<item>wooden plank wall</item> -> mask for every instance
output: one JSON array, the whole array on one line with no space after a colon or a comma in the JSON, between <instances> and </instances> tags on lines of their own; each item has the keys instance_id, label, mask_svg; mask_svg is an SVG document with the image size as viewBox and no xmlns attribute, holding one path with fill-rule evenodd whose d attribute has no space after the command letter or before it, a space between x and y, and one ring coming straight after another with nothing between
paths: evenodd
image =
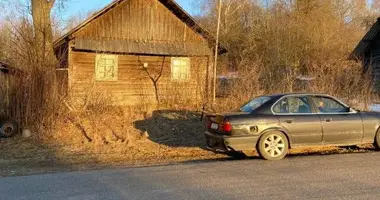
<instances>
[{"instance_id":1,"label":"wooden plank wall","mask_svg":"<svg viewBox=\"0 0 380 200\"><path fill-rule=\"evenodd\" d=\"M0 72L0 116L5 115L7 112L7 98L9 98L9 94L7 90L7 83L9 80L9 75L8 75L4 73Z\"/></svg>"},{"instance_id":2,"label":"wooden plank wall","mask_svg":"<svg viewBox=\"0 0 380 200\"><path fill-rule=\"evenodd\" d=\"M74 34L74 37L78 38L97 39L101 40L112 39L121 39L131 41L142 41L176 43L193 43L205 46L208 48L208 43L204 38L184 23L161 3L157 0L128 0L122 2L111 10L93 21Z\"/></svg>"},{"instance_id":3,"label":"wooden plank wall","mask_svg":"<svg viewBox=\"0 0 380 200\"><path fill-rule=\"evenodd\" d=\"M367 62L369 66L371 71L371 75L373 80L372 90L375 92L380 92L380 47L379 49L380 41L378 37L377 38L377 39L371 42L370 49L366 56L368 60Z\"/></svg>"},{"instance_id":4,"label":"wooden plank wall","mask_svg":"<svg viewBox=\"0 0 380 200\"><path fill-rule=\"evenodd\" d=\"M156 75L162 65L163 56L147 56L125 55L119 55L118 60L118 81L95 81L95 61L96 53L92 53L72 51L71 58L72 68L70 78L72 82L70 93L72 98L81 101L81 103L87 99L101 98L110 99L112 104L120 104L129 105L141 103L150 103L155 102L155 91L152 83L139 61L148 63L148 71ZM164 67L162 75L159 81L159 94L163 102L172 103L183 103L190 102L194 104L200 104L204 95L205 79L207 67L207 57L191 57L191 76L190 80L185 82L171 81L171 57L165 57Z\"/></svg>"},{"instance_id":5,"label":"wooden plank wall","mask_svg":"<svg viewBox=\"0 0 380 200\"><path fill-rule=\"evenodd\" d=\"M66 96L68 93L68 69L64 69L60 68L61 69L57 69L56 72L57 85L58 93L62 96Z\"/></svg>"},{"instance_id":6,"label":"wooden plank wall","mask_svg":"<svg viewBox=\"0 0 380 200\"><path fill-rule=\"evenodd\" d=\"M24 87L27 83L24 81L27 79L20 74L14 75L16 74L9 74L0 72L0 118L4 117L8 118L17 122L21 122L21 116L23 116L23 106L27 106L20 103L25 96L25 87Z\"/></svg>"}]
</instances>

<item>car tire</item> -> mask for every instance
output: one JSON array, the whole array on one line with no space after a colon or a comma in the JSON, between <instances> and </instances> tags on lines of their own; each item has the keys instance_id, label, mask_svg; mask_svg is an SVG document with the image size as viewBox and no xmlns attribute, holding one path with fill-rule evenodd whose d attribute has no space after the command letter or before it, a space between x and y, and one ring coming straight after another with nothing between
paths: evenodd
<instances>
[{"instance_id":1,"label":"car tire","mask_svg":"<svg viewBox=\"0 0 380 200\"><path fill-rule=\"evenodd\" d=\"M9 121L5 121L0 123L0 137L4 137L7 138L15 136L17 133L17 128L16 124Z\"/></svg>"},{"instance_id":2,"label":"car tire","mask_svg":"<svg viewBox=\"0 0 380 200\"><path fill-rule=\"evenodd\" d=\"M380 130L378 130L375 136L374 143L375 144L373 144L376 150L379 151L380 151Z\"/></svg>"},{"instance_id":3,"label":"car tire","mask_svg":"<svg viewBox=\"0 0 380 200\"><path fill-rule=\"evenodd\" d=\"M289 145L287 137L281 132L279 131L272 131L264 134L260 137L257 148L258 150L259 155L264 159L269 160L279 160L284 158L287 154L289 149Z\"/></svg>"}]
</instances>

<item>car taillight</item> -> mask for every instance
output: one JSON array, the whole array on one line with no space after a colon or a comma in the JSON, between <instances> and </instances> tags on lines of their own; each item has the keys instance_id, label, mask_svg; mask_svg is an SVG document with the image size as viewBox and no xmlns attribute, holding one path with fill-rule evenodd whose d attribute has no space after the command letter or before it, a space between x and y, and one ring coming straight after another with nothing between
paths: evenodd
<instances>
[{"instance_id":1,"label":"car taillight","mask_svg":"<svg viewBox=\"0 0 380 200\"><path fill-rule=\"evenodd\" d=\"M231 132L232 128L232 126L230 122L228 121L224 121L222 125L222 130L225 132Z\"/></svg>"},{"instance_id":2,"label":"car taillight","mask_svg":"<svg viewBox=\"0 0 380 200\"><path fill-rule=\"evenodd\" d=\"M212 128L211 127L212 122L208 119L206 121L206 128L208 129Z\"/></svg>"}]
</instances>

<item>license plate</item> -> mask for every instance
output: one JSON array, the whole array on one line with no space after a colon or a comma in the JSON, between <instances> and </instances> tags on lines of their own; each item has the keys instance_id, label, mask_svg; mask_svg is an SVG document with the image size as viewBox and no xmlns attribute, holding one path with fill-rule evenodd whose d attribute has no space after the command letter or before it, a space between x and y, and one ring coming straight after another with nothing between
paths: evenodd
<instances>
[{"instance_id":1,"label":"license plate","mask_svg":"<svg viewBox=\"0 0 380 200\"><path fill-rule=\"evenodd\" d=\"M211 129L213 129L217 130L218 128L218 124L214 123L211 124Z\"/></svg>"}]
</instances>

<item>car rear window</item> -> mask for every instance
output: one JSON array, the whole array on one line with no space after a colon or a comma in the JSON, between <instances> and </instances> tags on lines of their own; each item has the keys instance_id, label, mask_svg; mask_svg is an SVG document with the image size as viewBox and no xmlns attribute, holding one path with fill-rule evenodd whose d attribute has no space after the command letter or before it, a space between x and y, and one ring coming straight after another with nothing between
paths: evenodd
<instances>
[{"instance_id":1,"label":"car rear window","mask_svg":"<svg viewBox=\"0 0 380 200\"><path fill-rule=\"evenodd\" d=\"M266 102L272 98L265 96L261 96L263 97L258 97L251 100L245 104L240 108L240 111L245 112L249 112L249 113L253 111L262 105Z\"/></svg>"}]
</instances>

